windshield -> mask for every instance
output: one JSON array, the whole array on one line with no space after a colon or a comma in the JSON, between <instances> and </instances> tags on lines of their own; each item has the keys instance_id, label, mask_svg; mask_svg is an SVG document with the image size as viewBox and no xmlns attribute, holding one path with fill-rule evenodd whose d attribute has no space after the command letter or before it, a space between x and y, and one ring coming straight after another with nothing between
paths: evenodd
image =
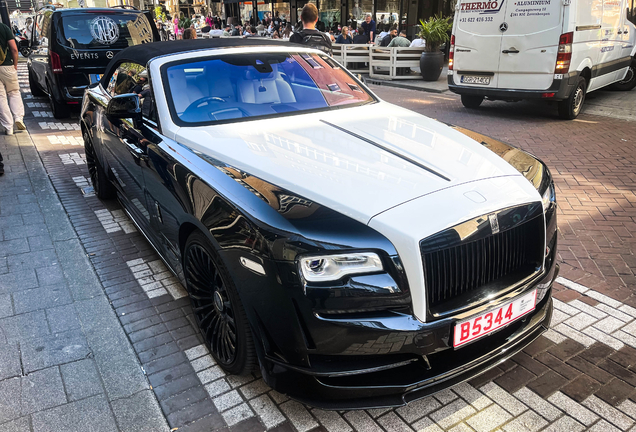
<instances>
[{"instance_id":1,"label":"windshield","mask_svg":"<svg viewBox=\"0 0 636 432\"><path fill-rule=\"evenodd\" d=\"M112 13L101 13L84 13L72 15L63 15L62 20L62 29L60 41L63 45L76 49L93 49L97 48L110 49L121 49L138 44L152 42L153 37L150 25L143 13L128 13L124 12Z\"/></svg>"},{"instance_id":2,"label":"windshield","mask_svg":"<svg viewBox=\"0 0 636 432\"><path fill-rule=\"evenodd\" d=\"M183 123L207 124L228 121L235 119L273 116L285 113L298 113L316 110L370 103L375 100L354 78L329 57L317 54L293 53L277 54L254 54L224 55L199 61L182 63L164 69L164 81L168 82L169 91L167 95L172 113Z\"/></svg>"}]
</instances>

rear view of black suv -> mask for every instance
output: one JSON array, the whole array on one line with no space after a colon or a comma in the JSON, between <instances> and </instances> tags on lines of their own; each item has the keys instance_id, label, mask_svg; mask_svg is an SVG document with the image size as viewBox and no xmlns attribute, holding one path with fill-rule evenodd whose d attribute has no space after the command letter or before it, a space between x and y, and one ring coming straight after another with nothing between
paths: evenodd
<instances>
[{"instance_id":1,"label":"rear view of black suv","mask_svg":"<svg viewBox=\"0 0 636 432\"><path fill-rule=\"evenodd\" d=\"M68 117L72 106L80 104L86 87L90 84L100 79L111 59L120 51L126 47L160 40L156 27L149 12L122 8L82 8L57 10L50 6L39 10L36 15L32 35L31 46L32 52L28 59L29 80L31 91L34 96L48 95L54 116L58 119Z\"/></svg>"}]
</instances>

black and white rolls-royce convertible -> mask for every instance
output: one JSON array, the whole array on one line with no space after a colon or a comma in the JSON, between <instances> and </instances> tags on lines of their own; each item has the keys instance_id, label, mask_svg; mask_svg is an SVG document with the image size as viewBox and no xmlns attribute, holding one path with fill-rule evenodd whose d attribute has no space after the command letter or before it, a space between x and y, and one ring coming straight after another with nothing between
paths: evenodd
<instances>
[{"instance_id":1,"label":"black and white rolls-royce convertible","mask_svg":"<svg viewBox=\"0 0 636 432\"><path fill-rule=\"evenodd\" d=\"M99 199L116 198L187 289L201 333L217 363L229 373L243 374L258 366L266 382L276 390L310 405L330 409L400 406L481 374L520 351L548 328L552 313L551 286L558 272L556 261L556 201L553 180L545 164L525 151L459 127L450 126L378 99L364 83L324 53L298 45L256 39L210 39L153 43L127 48L114 57L101 81L86 90L80 119L90 176Z\"/></svg>"}]
</instances>

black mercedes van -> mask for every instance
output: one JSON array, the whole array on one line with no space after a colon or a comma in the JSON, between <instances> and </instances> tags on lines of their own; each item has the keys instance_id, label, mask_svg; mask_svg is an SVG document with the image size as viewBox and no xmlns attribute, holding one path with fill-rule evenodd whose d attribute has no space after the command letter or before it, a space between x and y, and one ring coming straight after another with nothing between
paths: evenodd
<instances>
[{"instance_id":1,"label":"black mercedes van","mask_svg":"<svg viewBox=\"0 0 636 432\"><path fill-rule=\"evenodd\" d=\"M48 95L54 116L59 119L69 117L71 106L80 104L86 87L91 83L99 80L110 60L120 51L129 46L159 41L159 35L150 12L137 10L131 7L55 9L52 5L38 10L34 22L31 44L32 52L28 59L29 82L32 94L36 96Z\"/></svg>"}]
</instances>

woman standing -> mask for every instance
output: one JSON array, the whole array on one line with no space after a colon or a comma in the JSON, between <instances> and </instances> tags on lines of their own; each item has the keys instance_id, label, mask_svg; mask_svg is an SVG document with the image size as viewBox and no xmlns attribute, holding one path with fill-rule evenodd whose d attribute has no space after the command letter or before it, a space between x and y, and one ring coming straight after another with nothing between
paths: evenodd
<instances>
[{"instance_id":1,"label":"woman standing","mask_svg":"<svg viewBox=\"0 0 636 432\"><path fill-rule=\"evenodd\" d=\"M179 23L180 19L183 19L183 13L181 12L179 17L175 16L174 20L173 21L174 26L173 29L175 35L175 39L181 39L181 30L179 27Z\"/></svg>"}]
</instances>

